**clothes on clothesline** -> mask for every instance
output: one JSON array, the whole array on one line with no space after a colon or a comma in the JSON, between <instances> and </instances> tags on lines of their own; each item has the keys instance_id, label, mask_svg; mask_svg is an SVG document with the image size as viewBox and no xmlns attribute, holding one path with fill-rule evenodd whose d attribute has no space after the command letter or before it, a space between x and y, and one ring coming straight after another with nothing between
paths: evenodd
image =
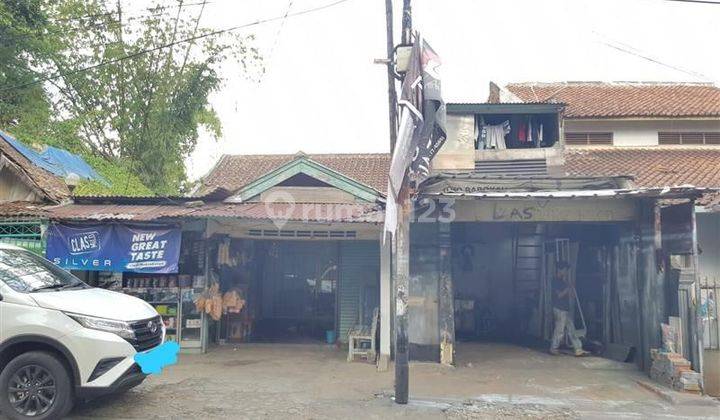
<instances>
[{"instance_id":1,"label":"clothes on clothesline","mask_svg":"<svg viewBox=\"0 0 720 420\"><path fill-rule=\"evenodd\" d=\"M517 115L505 121L501 124L486 124L482 115L475 119L475 144L477 150L490 149L527 148L538 148L543 147L544 135L544 128L543 119L535 116ZM506 136L512 132L512 136Z\"/></svg>"},{"instance_id":2,"label":"clothes on clothesline","mask_svg":"<svg viewBox=\"0 0 720 420\"><path fill-rule=\"evenodd\" d=\"M489 149L506 149L505 136L511 132L510 121L505 121L501 124L497 125L482 125L480 131L480 137L478 143L478 148Z\"/></svg>"},{"instance_id":3,"label":"clothes on clothesline","mask_svg":"<svg viewBox=\"0 0 720 420\"><path fill-rule=\"evenodd\" d=\"M517 138L520 143L537 147L541 147L543 136L543 125L530 116L527 120L520 123L517 133Z\"/></svg>"}]
</instances>

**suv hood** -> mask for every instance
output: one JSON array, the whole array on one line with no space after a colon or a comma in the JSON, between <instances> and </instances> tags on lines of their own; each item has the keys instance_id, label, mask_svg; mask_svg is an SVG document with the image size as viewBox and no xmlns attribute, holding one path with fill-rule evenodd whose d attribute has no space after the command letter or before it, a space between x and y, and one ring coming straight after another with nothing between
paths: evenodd
<instances>
[{"instance_id":1,"label":"suv hood","mask_svg":"<svg viewBox=\"0 0 720 420\"><path fill-rule=\"evenodd\" d=\"M50 309L102 318L125 321L131 321L142 320L158 316L156 310L146 302L131 296L98 288L91 288L87 289L40 292L30 294L40 307Z\"/></svg>"}]
</instances>

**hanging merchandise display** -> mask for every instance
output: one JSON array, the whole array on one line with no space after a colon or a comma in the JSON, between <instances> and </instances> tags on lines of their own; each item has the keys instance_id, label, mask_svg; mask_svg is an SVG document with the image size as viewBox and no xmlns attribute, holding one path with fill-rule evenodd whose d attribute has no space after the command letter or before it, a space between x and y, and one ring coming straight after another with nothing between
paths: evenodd
<instances>
[{"instance_id":1,"label":"hanging merchandise display","mask_svg":"<svg viewBox=\"0 0 720 420\"><path fill-rule=\"evenodd\" d=\"M258 284L252 280L257 275L254 263L255 243L251 241L234 239L227 237L218 241L217 258L217 270L219 285L219 292L222 297L222 312L217 332L217 341L222 342L233 341L237 342L250 340L255 322L255 310L258 302L251 302L253 284ZM273 258L278 258L279 245L275 243L269 247Z\"/></svg>"},{"instance_id":2,"label":"hanging merchandise display","mask_svg":"<svg viewBox=\"0 0 720 420\"><path fill-rule=\"evenodd\" d=\"M116 291L131 295L144 300L156 309L165 324L167 341L177 341L183 349L199 350L203 349L204 331L207 323L203 312L197 310L194 303L195 298L201 295L205 289L206 285L204 253L205 246L203 240L189 233L185 233L180 238L181 244L177 245L180 255L177 265L179 274L131 273L122 273L122 281L118 282Z\"/></svg>"},{"instance_id":3,"label":"hanging merchandise display","mask_svg":"<svg viewBox=\"0 0 720 420\"><path fill-rule=\"evenodd\" d=\"M214 283L205 291L197 297L194 302L197 311L207 313L213 320L217 321L221 318L223 310L223 298L219 291L219 283Z\"/></svg>"},{"instance_id":4,"label":"hanging merchandise display","mask_svg":"<svg viewBox=\"0 0 720 420\"><path fill-rule=\"evenodd\" d=\"M242 291L236 289L232 289L224 294L222 299L223 313L240 313L245 306L246 302L242 295Z\"/></svg>"}]
</instances>

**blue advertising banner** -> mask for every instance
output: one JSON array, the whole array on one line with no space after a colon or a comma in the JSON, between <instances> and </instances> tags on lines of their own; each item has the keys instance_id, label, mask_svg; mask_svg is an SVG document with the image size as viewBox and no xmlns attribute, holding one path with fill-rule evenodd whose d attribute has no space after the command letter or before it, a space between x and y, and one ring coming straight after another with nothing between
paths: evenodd
<instances>
[{"instance_id":1,"label":"blue advertising banner","mask_svg":"<svg viewBox=\"0 0 720 420\"><path fill-rule=\"evenodd\" d=\"M181 239L180 228L173 226L151 226L114 224L92 225L73 225L57 223L51 223L48 230L46 257L55 264L65 269L74 270L152 273L177 273Z\"/></svg>"}]
</instances>

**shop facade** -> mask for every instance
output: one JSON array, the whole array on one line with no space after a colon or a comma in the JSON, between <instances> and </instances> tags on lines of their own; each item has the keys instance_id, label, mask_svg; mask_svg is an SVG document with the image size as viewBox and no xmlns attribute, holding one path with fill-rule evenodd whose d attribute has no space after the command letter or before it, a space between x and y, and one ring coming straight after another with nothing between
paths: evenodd
<instances>
[{"instance_id":1,"label":"shop facade","mask_svg":"<svg viewBox=\"0 0 720 420\"><path fill-rule=\"evenodd\" d=\"M389 306L380 303L389 301L389 263L381 261L383 206L383 193L300 155L233 191L218 189L192 197L158 198L77 198L74 203L58 207L49 212L48 258L95 284L139 297L154 306L163 317L170 339L176 339L185 351L204 351L216 344L251 342L282 343L322 342L330 344L347 343L348 331L357 326L371 324L375 310L382 312L383 324L382 332L385 361L389 356ZM162 265L151 260L161 250L166 258L174 256ZM55 251L54 238L61 238L65 246L61 253ZM105 232L115 232L112 239L104 239ZM381 300L381 276L385 283ZM135 238L148 243L134 244ZM148 261L134 261L147 256Z\"/></svg>"},{"instance_id":2,"label":"shop facade","mask_svg":"<svg viewBox=\"0 0 720 420\"><path fill-rule=\"evenodd\" d=\"M578 291L578 300L568 302L577 327L582 330L589 350L618 360L635 362L642 370L650 371L650 349L662 348L661 324L668 324L670 317L679 319L684 342L678 348L699 372L702 362L695 304L699 291L695 272L697 251L692 202L700 193L693 188L641 189L629 187L626 178L557 178L541 177L517 179L454 173L436 175L423 184L419 193L421 206L411 227L410 265L409 334L411 358L451 364L466 342L500 341L541 348L547 346L553 330L552 281L559 263L567 263Z\"/></svg>"},{"instance_id":3,"label":"shop facade","mask_svg":"<svg viewBox=\"0 0 720 420\"><path fill-rule=\"evenodd\" d=\"M139 297L155 307L164 319L169 339L178 341L185 351L205 351L214 344L253 342L287 343L308 342L346 343L348 330L357 325L369 325L374 310L380 307L380 223L286 223L281 230L269 220L223 217L166 218L159 220L130 222L119 220L83 220L82 203L64 211L76 213L72 218L54 219L49 222L47 258L95 285ZM124 253L116 248L136 249L138 244L113 237L116 250L108 250L109 240L102 235L112 229L129 231L148 240L158 232L174 232L166 238L154 236L153 241L177 241L176 253L162 269L146 268L155 264L115 263L114 258ZM77 247L97 248L96 253L85 252ZM62 242L69 245L61 249L56 245ZM147 249L161 245L146 245Z\"/></svg>"},{"instance_id":4,"label":"shop facade","mask_svg":"<svg viewBox=\"0 0 720 420\"><path fill-rule=\"evenodd\" d=\"M101 220L85 218L81 213L75 217L60 219L51 215L45 237L47 245L44 255L53 263L72 272L92 285L138 297L154 307L162 317L166 327L167 340L177 341L185 351L194 352L205 351L207 343L208 316L196 307L195 302L207 289L207 249L203 236L204 225L203 221L157 220L130 221L108 218Z\"/></svg>"}]
</instances>

